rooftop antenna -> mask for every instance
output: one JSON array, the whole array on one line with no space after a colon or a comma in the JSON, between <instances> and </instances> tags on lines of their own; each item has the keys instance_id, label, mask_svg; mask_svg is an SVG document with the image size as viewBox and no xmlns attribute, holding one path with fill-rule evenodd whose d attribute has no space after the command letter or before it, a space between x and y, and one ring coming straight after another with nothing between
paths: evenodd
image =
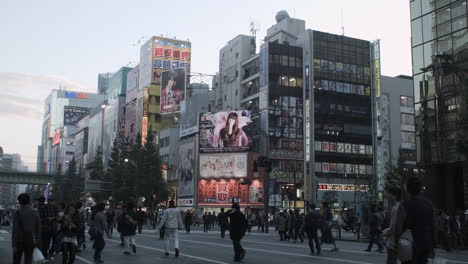
<instances>
[{"instance_id":1,"label":"rooftop antenna","mask_svg":"<svg viewBox=\"0 0 468 264\"><path fill-rule=\"evenodd\" d=\"M343 11L343 7L341 10L341 33L343 37L345 35L344 30L344 26Z\"/></svg>"},{"instance_id":2,"label":"rooftop antenna","mask_svg":"<svg viewBox=\"0 0 468 264\"><path fill-rule=\"evenodd\" d=\"M250 25L250 31L252 38L253 36L255 40L256 37L256 35L257 29L255 28L255 24L253 20L251 20Z\"/></svg>"}]
</instances>

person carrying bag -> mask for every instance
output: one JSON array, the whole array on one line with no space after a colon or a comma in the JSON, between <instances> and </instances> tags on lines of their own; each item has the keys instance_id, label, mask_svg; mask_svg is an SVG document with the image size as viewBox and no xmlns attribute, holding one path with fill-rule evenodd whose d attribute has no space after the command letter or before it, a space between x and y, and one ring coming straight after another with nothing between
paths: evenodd
<instances>
[{"instance_id":1,"label":"person carrying bag","mask_svg":"<svg viewBox=\"0 0 468 264\"><path fill-rule=\"evenodd\" d=\"M37 248L39 246L40 230L40 221L39 214L30 207L30 196L24 193L17 196L21 207L15 214L13 222L12 236L13 262L15 264L20 264L23 253L24 255L24 263L29 264L44 260L44 256L42 254ZM37 254L36 251L41 254Z\"/></svg>"}]
</instances>

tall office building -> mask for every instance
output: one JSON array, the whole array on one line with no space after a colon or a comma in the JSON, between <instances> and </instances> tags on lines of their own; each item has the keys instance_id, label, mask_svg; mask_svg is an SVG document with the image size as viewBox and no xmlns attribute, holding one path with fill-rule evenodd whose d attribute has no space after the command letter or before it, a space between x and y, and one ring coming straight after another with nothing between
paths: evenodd
<instances>
[{"instance_id":1,"label":"tall office building","mask_svg":"<svg viewBox=\"0 0 468 264\"><path fill-rule=\"evenodd\" d=\"M283 10L276 14L276 24L270 27L258 54L253 53L247 47L252 45L247 36L240 36L230 41L220 54L220 72L213 81L214 95L210 99L210 105L217 111L238 109L252 111L253 127L258 131L253 138L254 144L252 151L265 153L272 161L272 171L269 184L270 197L280 197L281 206L304 206L303 200L329 200L331 191L336 206L359 204L362 194L369 194L368 190L376 190L378 185L375 169L375 137L377 129L374 123L377 114L373 111L380 95L380 60L379 43L311 30L306 30L304 20L292 18ZM239 47L245 46L245 60L237 61L242 54L234 52L236 40ZM223 52L225 58L231 58L231 62L223 60Z\"/></svg>"},{"instance_id":2,"label":"tall office building","mask_svg":"<svg viewBox=\"0 0 468 264\"><path fill-rule=\"evenodd\" d=\"M159 37L151 37L140 49L140 58L138 78L138 88L136 104L136 113L137 119L135 123L137 131L141 132L143 142L149 133L155 133L167 127L175 125L175 121L174 117L177 117L179 110L169 112L165 111L161 111L161 102L163 95L161 95L162 87L162 72L172 70L183 68L187 76L190 74L191 64L191 42ZM171 89L184 89L182 82L189 84L189 77L186 81L182 80L177 80L177 86Z\"/></svg>"},{"instance_id":3,"label":"tall office building","mask_svg":"<svg viewBox=\"0 0 468 264\"><path fill-rule=\"evenodd\" d=\"M90 110L103 102L104 96L99 94L59 90L52 90L51 92L45 101L45 106L42 130L41 147L37 149L43 153L38 153L38 156L42 157L41 164L42 172L51 173L56 172L51 168L66 167L66 164L51 164L54 162L58 162L59 158L53 158L53 152L55 157L59 147L61 137L65 135L65 130L76 127L79 120L88 114Z\"/></svg>"},{"instance_id":4,"label":"tall office building","mask_svg":"<svg viewBox=\"0 0 468 264\"><path fill-rule=\"evenodd\" d=\"M449 211L468 207L468 169L467 158L459 146L468 145L464 140L468 132L466 128L468 121L466 117L466 99L468 59L468 45L467 4L466 0L412 0L410 4L411 14L412 48L414 88L414 96L416 123L416 138L412 143L417 143L417 158L420 165L425 171L424 177L426 194L431 197L437 208L445 208Z\"/></svg>"},{"instance_id":5,"label":"tall office building","mask_svg":"<svg viewBox=\"0 0 468 264\"><path fill-rule=\"evenodd\" d=\"M98 74L98 88L97 90L98 94L104 95L108 95L107 94L109 88L109 85L110 77L114 74L109 72L110 73L102 73Z\"/></svg>"}]
</instances>

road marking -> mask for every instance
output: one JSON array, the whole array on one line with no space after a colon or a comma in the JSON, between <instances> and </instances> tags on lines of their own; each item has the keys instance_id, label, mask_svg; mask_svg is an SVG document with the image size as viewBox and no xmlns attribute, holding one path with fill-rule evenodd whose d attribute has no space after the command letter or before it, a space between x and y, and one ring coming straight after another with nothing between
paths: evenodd
<instances>
[{"instance_id":1,"label":"road marking","mask_svg":"<svg viewBox=\"0 0 468 264\"><path fill-rule=\"evenodd\" d=\"M288 244L284 243L283 245L282 243L264 242L256 241L243 239L242 241L245 242L255 243L260 244L271 245L280 246L284 246L296 248L300 248L309 249L309 247L307 246L303 246L299 244ZM341 252L345 252L354 253L365 255L374 255L381 256L386 254L379 253L367 252L363 250L363 251L348 250L344 249L340 249ZM207 238L209 237L197 235L181 234L180 233L180 237L196 237ZM330 250L333 248L329 247L321 247L322 249L326 250ZM142 234L139 235L151 237L153 236ZM219 239L224 241L225 240L221 238L217 238Z\"/></svg>"},{"instance_id":2,"label":"road marking","mask_svg":"<svg viewBox=\"0 0 468 264\"><path fill-rule=\"evenodd\" d=\"M4 234L8 234L9 232L5 230L0 230L0 233Z\"/></svg>"},{"instance_id":3,"label":"road marking","mask_svg":"<svg viewBox=\"0 0 468 264\"><path fill-rule=\"evenodd\" d=\"M205 258L191 255L185 254L180 254L180 256L183 256L208 262L220 264L228 264L227 262L223 262L215 260ZM138 247L161 252L165 252L165 250L151 247L146 246L142 245L138 245ZM107 239L106 240L118 243L122 243L121 242L120 240L108 239ZM169 252L173 254L175 252Z\"/></svg>"},{"instance_id":4,"label":"road marking","mask_svg":"<svg viewBox=\"0 0 468 264\"><path fill-rule=\"evenodd\" d=\"M75 255L75 258L85 263L89 264L93 264L96 262L90 261L84 258L77 255Z\"/></svg>"},{"instance_id":5,"label":"road marking","mask_svg":"<svg viewBox=\"0 0 468 264\"><path fill-rule=\"evenodd\" d=\"M296 244L296 245L292 244L288 244L269 242L264 242L248 240L243 239L243 242L257 243L260 244L280 246L284 246L300 248L304 248L308 249L310 247ZM321 257L315 256L305 255L290 253L282 253L285 254L299 256L313 257L323 259L333 260L351 263L367 263L363 262L350 261L339 259ZM385 254L377 253L363 251L347 250L342 249L338 250L341 252L358 253L356 254L370 255L385 256ZM178 237L199 237L208 239L211 238L210 233L201 232L199 233L207 234L208 236L195 235L184 233L180 233ZM188 241L197 243L214 245L226 247L233 247L230 245L215 244L207 242L201 242L184 239L178 239L181 240ZM468 264L468 262L446 259L442 259L450 263L455 263ZM276 253L283 254L276 251L270 251L261 249L249 248L249 249L268 252L269 253ZM138 235L149 237L154 237L154 236L143 234ZM324 249L331 250L331 247L321 247ZM226 240L219 237L215 237L220 240L224 241Z\"/></svg>"},{"instance_id":6,"label":"road marking","mask_svg":"<svg viewBox=\"0 0 468 264\"><path fill-rule=\"evenodd\" d=\"M246 247L244 247L245 249L264 252L269 253L279 254L286 255L301 257L307 257L325 260L329 260L342 262L360 264L370 264L372 263L356 261L346 260L335 258L331 258L315 256L299 254L284 252L274 251L261 249ZM232 246L218 244L206 242L201 242L192 240L182 239L178 239L182 241L183 241L196 243L217 246L226 247L232 248Z\"/></svg>"}]
</instances>

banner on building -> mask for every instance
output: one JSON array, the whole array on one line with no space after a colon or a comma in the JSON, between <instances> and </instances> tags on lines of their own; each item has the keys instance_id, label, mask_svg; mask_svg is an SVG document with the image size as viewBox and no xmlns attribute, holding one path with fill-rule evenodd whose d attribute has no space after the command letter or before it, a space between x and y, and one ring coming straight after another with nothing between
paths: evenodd
<instances>
[{"instance_id":1,"label":"banner on building","mask_svg":"<svg viewBox=\"0 0 468 264\"><path fill-rule=\"evenodd\" d=\"M179 145L179 158L180 160L178 169L179 179L178 190L179 188L179 196L192 196L194 193L195 161L194 162L195 147L195 143L188 143Z\"/></svg>"},{"instance_id":2,"label":"banner on building","mask_svg":"<svg viewBox=\"0 0 468 264\"><path fill-rule=\"evenodd\" d=\"M85 116L89 114L91 108L72 106L64 106L64 126L76 126L79 121Z\"/></svg>"},{"instance_id":3,"label":"banner on building","mask_svg":"<svg viewBox=\"0 0 468 264\"><path fill-rule=\"evenodd\" d=\"M198 185L198 205L220 205L224 204L228 205L234 202L246 204L245 203L253 205L263 205L263 183L258 180L253 180L250 186L248 185L243 185L241 179L221 180L213 180L201 180Z\"/></svg>"},{"instance_id":4,"label":"banner on building","mask_svg":"<svg viewBox=\"0 0 468 264\"><path fill-rule=\"evenodd\" d=\"M180 68L162 72L161 83L161 95L160 99L161 114L172 114L180 112L181 103L184 98L185 93L186 79L186 72L184 68Z\"/></svg>"},{"instance_id":5,"label":"banner on building","mask_svg":"<svg viewBox=\"0 0 468 264\"><path fill-rule=\"evenodd\" d=\"M180 68L184 68L186 72L190 72L191 62L191 43L189 42L170 39L155 37L157 38L153 38L153 47L152 56L153 62L152 69L152 83L157 85L161 84L162 78L162 72L167 70Z\"/></svg>"},{"instance_id":6,"label":"banner on building","mask_svg":"<svg viewBox=\"0 0 468 264\"><path fill-rule=\"evenodd\" d=\"M234 178L247 177L247 153L236 154L200 154L200 178Z\"/></svg>"},{"instance_id":7,"label":"banner on building","mask_svg":"<svg viewBox=\"0 0 468 264\"><path fill-rule=\"evenodd\" d=\"M250 125L252 124L251 113L250 111L229 111L227 112L207 113L201 114L199 123L200 139L200 152L226 152L245 151L250 149L251 143L251 137L253 133L255 133Z\"/></svg>"}]
</instances>

